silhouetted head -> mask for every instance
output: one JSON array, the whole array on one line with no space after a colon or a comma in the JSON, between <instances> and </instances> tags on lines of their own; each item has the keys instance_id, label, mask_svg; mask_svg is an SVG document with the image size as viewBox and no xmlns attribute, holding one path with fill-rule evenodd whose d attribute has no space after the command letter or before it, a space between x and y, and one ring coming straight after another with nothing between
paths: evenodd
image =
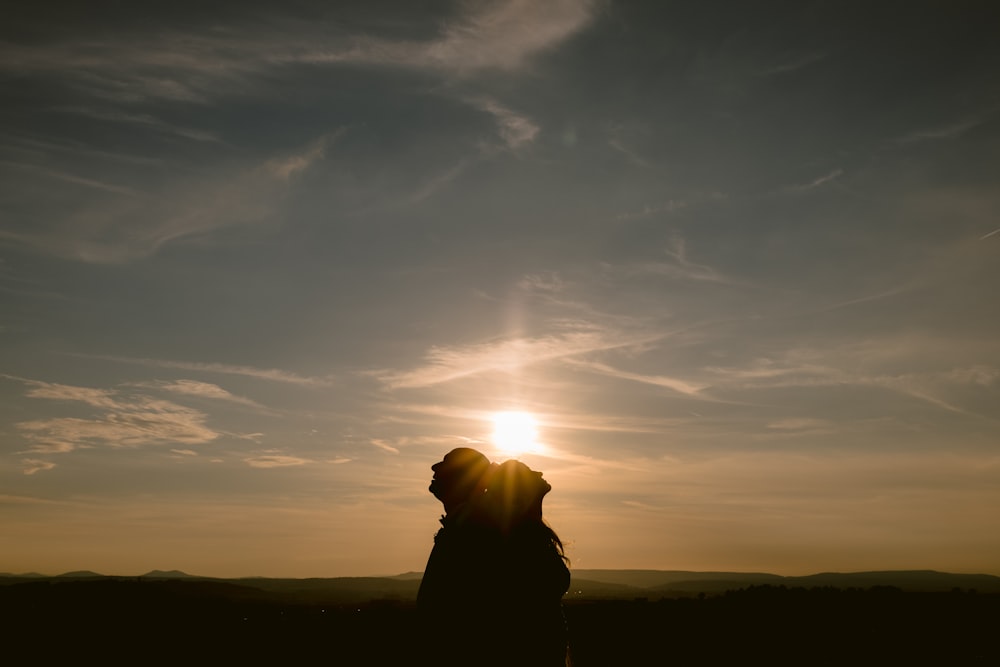
<instances>
[{"instance_id":1,"label":"silhouetted head","mask_svg":"<svg viewBox=\"0 0 1000 667\"><path fill-rule=\"evenodd\" d=\"M497 467L487 482L487 490L478 504L478 516L506 539L513 540L508 544L527 545L549 545L553 551L564 563L569 563L564 553L562 541L542 517L542 503L545 496L551 489L551 485L543 478L542 473L531 469L519 460L508 460Z\"/></svg>"},{"instance_id":2,"label":"silhouetted head","mask_svg":"<svg viewBox=\"0 0 1000 667\"><path fill-rule=\"evenodd\" d=\"M491 506L499 513L503 525L509 527L525 519L541 519L543 498L551 490L551 486L542 478L542 473L531 469L521 461L509 460L501 464L491 477L488 486L488 494L491 498Z\"/></svg>"},{"instance_id":3,"label":"silhouetted head","mask_svg":"<svg viewBox=\"0 0 1000 667\"><path fill-rule=\"evenodd\" d=\"M431 466L434 473L429 489L431 493L443 503L445 511L449 513L475 496L482 493L485 487L485 479L492 465L486 456L472 448L456 448L451 451L439 462Z\"/></svg>"}]
</instances>

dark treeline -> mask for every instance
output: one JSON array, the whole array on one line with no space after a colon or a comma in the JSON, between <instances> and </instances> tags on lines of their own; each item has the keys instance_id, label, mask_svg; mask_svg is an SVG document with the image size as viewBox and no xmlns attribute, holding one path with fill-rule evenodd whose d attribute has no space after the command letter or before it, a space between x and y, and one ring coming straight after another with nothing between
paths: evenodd
<instances>
[{"instance_id":1,"label":"dark treeline","mask_svg":"<svg viewBox=\"0 0 1000 667\"><path fill-rule=\"evenodd\" d=\"M447 642L447 628L434 637L419 637L414 601L404 598L376 600L360 604L324 603L225 582L101 579L90 581L30 581L0 586L0 618L10 653L24 647L36 665L97 662L105 665L182 663L187 665L246 664L409 665L420 642ZM1000 665L1000 643L995 640L996 623L1000 616L1000 595L959 590L948 593L915 593L888 587L852 589L755 586L715 595L626 600L566 600L574 667L606 667L637 665L722 665L745 664L792 665ZM502 640L483 627L483 644Z\"/></svg>"},{"instance_id":2,"label":"dark treeline","mask_svg":"<svg viewBox=\"0 0 1000 667\"><path fill-rule=\"evenodd\" d=\"M866 590L822 588L815 589L756 586L710 597L694 598L666 598L656 601L608 601L598 604L578 603L568 607L576 667L595 667L599 665L726 665L749 664L784 665L977 665L1000 664L1000 648L993 638L995 625L1000 616L1000 595L969 592L935 593L904 592L890 587L874 587Z\"/></svg>"}]
</instances>

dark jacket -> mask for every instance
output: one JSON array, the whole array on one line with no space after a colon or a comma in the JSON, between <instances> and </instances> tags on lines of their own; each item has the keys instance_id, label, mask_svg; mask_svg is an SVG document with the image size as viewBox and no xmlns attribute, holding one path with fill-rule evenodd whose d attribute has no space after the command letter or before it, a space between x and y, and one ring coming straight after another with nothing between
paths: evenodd
<instances>
[{"instance_id":1,"label":"dark jacket","mask_svg":"<svg viewBox=\"0 0 1000 667\"><path fill-rule=\"evenodd\" d=\"M485 597L484 586L487 582L483 568L484 535L464 512L457 511L441 519L442 527L437 534L418 590L417 603L421 619L424 640L422 650L426 658L437 667L467 666L478 664L477 654L489 640L490 630L482 612Z\"/></svg>"}]
</instances>

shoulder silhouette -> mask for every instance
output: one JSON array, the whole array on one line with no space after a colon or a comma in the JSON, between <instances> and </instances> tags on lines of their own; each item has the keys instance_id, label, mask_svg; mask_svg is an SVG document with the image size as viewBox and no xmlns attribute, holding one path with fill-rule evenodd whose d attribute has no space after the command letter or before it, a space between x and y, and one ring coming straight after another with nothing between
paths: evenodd
<instances>
[{"instance_id":1,"label":"shoulder silhouette","mask_svg":"<svg viewBox=\"0 0 1000 667\"><path fill-rule=\"evenodd\" d=\"M513 459L497 466L475 449L457 448L431 467L434 473L429 489L445 508L418 594L418 605L427 624L428 658L438 665L561 667L566 666L567 630L560 602L569 585L569 572L561 540L542 517L542 501L552 488L540 473Z\"/></svg>"}]
</instances>

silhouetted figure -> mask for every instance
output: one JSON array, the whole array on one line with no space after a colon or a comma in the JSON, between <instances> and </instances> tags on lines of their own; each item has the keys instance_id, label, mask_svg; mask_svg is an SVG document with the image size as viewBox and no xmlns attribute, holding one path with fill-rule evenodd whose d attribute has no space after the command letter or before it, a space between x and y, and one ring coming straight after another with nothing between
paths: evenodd
<instances>
[{"instance_id":1,"label":"silhouetted figure","mask_svg":"<svg viewBox=\"0 0 1000 667\"><path fill-rule=\"evenodd\" d=\"M542 500L552 487L535 471L519 461L511 460L501 464L488 481L486 494L471 506L476 516L475 524L488 526L489 551L482 559L491 583L485 616L493 639L489 657L480 664L532 667L565 667L567 657L567 631L561 601L569 586L570 576L561 540L542 517Z\"/></svg>"},{"instance_id":2,"label":"silhouetted figure","mask_svg":"<svg viewBox=\"0 0 1000 667\"><path fill-rule=\"evenodd\" d=\"M446 507L419 589L417 603L425 623L425 658L436 666L491 667L564 667L567 663L567 632L561 601L569 585L570 576L560 539L542 518L542 499L552 488L538 473L515 459L496 466L477 450L458 447L433 466L434 476L429 489Z\"/></svg>"},{"instance_id":3,"label":"silhouetted figure","mask_svg":"<svg viewBox=\"0 0 1000 667\"><path fill-rule=\"evenodd\" d=\"M484 494L489 473L496 467L482 453L470 448L457 448L448 453L443 460L431 467L434 473L429 489L444 505L445 512L423 575L416 602L425 623L425 656L437 666L479 665L478 655L483 649L489 629L484 627L481 609L486 598L484 587L490 575L483 569L484 553L489 551L488 529L477 520L479 512L474 509Z\"/></svg>"}]
</instances>

